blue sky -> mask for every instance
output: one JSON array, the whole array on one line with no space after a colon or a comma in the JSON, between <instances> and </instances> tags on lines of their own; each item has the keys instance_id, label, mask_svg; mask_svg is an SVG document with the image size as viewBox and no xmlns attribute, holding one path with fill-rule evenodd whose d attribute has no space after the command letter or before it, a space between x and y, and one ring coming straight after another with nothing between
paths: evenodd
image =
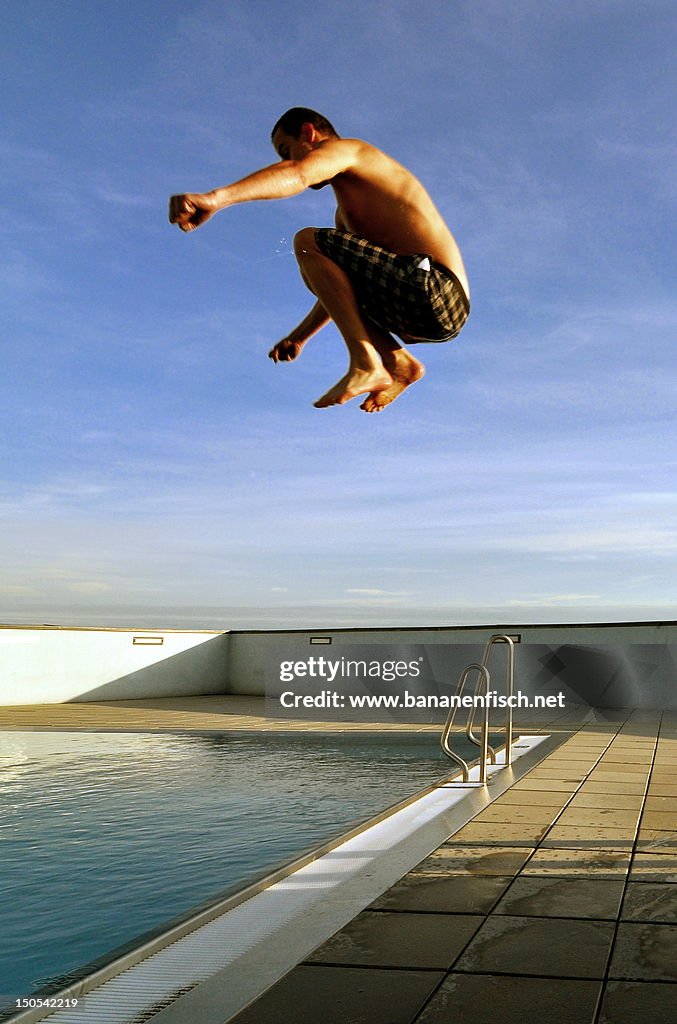
<instances>
[{"instance_id":1,"label":"blue sky","mask_svg":"<svg viewBox=\"0 0 677 1024\"><path fill-rule=\"evenodd\" d=\"M0 621L214 627L618 620L677 617L674 244L669 231L675 196L674 19L670 2L486 0L463 2L199 2L189 8L173 0L3 0L4 129L0 143L5 209L0 275L2 293ZM461 245L473 292L473 315L457 342L419 348L428 376L381 416L366 416L357 405L316 411L311 403L345 372L345 351L333 325L313 340L298 364L273 366L265 354L311 308L290 248L296 229L332 223L331 191L230 209L188 237L166 223L167 196L226 184L275 159L268 133L281 111L297 103L322 110L344 136L365 137L410 167L428 188Z\"/></svg>"}]
</instances>

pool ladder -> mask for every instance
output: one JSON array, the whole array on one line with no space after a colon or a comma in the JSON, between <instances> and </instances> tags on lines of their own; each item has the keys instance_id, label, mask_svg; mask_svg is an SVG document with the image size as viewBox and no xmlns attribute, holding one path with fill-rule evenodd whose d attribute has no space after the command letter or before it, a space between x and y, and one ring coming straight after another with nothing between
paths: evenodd
<instances>
[{"instance_id":1,"label":"pool ladder","mask_svg":"<svg viewBox=\"0 0 677 1024\"><path fill-rule=\"evenodd\" d=\"M463 784L469 781L469 763L451 749L449 740L457 709L469 676L476 672L478 676L475 691L475 697L489 694L491 677L487 666L492 648L497 643L508 643L508 655L506 697L512 698L514 691L514 658L515 638L504 634L496 634L491 637L485 647L481 663L474 662L468 665L461 674L455 695L456 699L449 712L441 737L441 746L444 753L461 767ZM475 704L470 710L466 727L466 737L480 748L479 773L479 783L486 786L488 762L496 765L496 750L488 744L489 726L489 712L488 701L481 710L480 737L476 736L473 730L477 708ZM505 734L505 766L511 765L511 754L513 730L513 714L512 701L508 700L506 705Z\"/></svg>"}]
</instances>

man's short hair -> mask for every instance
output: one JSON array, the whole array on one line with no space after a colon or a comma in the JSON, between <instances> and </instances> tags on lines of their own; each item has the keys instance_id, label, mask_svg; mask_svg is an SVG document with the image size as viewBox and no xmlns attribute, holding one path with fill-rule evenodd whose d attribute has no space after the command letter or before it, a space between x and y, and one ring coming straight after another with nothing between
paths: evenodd
<instances>
[{"instance_id":1,"label":"man's short hair","mask_svg":"<svg viewBox=\"0 0 677 1024\"><path fill-rule=\"evenodd\" d=\"M279 129L287 135L298 140L303 123L311 123L319 131L325 134L338 137L336 132L332 125L324 116L309 108L301 107L294 107L285 112L276 123L271 133L271 139Z\"/></svg>"}]
</instances>

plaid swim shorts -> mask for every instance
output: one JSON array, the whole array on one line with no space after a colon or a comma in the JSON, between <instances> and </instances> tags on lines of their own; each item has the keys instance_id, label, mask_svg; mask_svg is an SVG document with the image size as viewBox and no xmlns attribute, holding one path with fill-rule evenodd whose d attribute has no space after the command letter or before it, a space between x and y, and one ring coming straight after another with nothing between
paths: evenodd
<instances>
[{"instance_id":1,"label":"plaid swim shorts","mask_svg":"<svg viewBox=\"0 0 677 1024\"><path fill-rule=\"evenodd\" d=\"M321 252L344 270L353 286L360 309L377 326L402 338L408 343L423 341L440 342L451 340L458 335L469 315L469 301L455 274L425 253L398 255L349 232L327 228L315 230L316 243Z\"/></svg>"}]
</instances>

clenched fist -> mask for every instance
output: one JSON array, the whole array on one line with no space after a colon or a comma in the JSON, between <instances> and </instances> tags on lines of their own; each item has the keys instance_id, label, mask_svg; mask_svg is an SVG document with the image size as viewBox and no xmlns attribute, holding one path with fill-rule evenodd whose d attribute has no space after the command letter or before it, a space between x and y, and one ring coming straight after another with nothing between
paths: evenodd
<instances>
[{"instance_id":1,"label":"clenched fist","mask_svg":"<svg viewBox=\"0 0 677 1024\"><path fill-rule=\"evenodd\" d=\"M181 230L185 232L191 231L205 223L218 210L215 201L207 194L179 194L171 197L169 201L169 223L176 223Z\"/></svg>"}]
</instances>

